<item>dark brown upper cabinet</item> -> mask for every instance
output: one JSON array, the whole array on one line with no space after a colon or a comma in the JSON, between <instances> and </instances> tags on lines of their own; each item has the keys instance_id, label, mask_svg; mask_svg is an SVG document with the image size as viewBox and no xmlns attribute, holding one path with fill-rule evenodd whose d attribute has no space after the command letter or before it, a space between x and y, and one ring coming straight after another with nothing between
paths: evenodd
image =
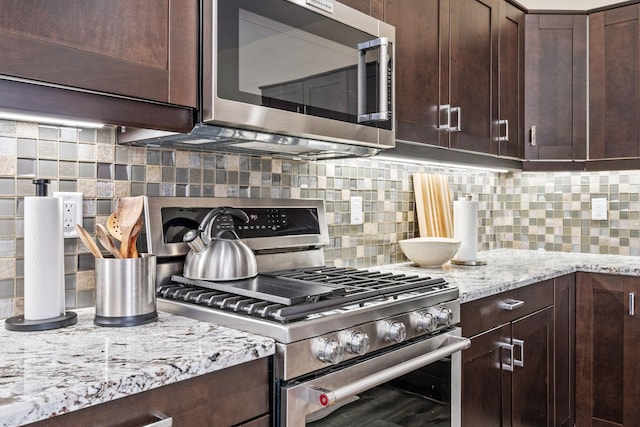
<instances>
[{"instance_id":1,"label":"dark brown upper cabinet","mask_svg":"<svg viewBox=\"0 0 640 427\"><path fill-rule=\"evenodd\" d=\"M521 149L517 142L521 132L522 33L522 12L501 0L384 0L384 20L396 27L396 96L397 124L396 135L398 140L414 142L479 153L517 157ZM505 141L499 141L500 130ZM504 77L498 74L504 69Z\"/></svg>"},{"instance_id":2,"label":"dark brown upper cabinet","mask_svg":"<svg viewBox=\"0 0 640 427\"><path fill-rule=\"evenodd\" d=\"M451 78L448 87L442 85L441 92L449 94L448 103L445 97L441 106L447 116L445 127L449 127L449 146L452 148L498 155L497 135L498 131L498 90L499 15L500 3L496 0L450 0L449 20L450 26L450 54L448 65Z\"/></svg>"},{"instance_id":3,"label":"dark brown upper cabinet","mask_svg":"<svg viewBox=\"0 0 640 427\"><path fill-rule=\"evenodd\" d=\"M640 158L640 89L639 85L640 73L640 52L639 48L640 32L640 5L637 4L591 14L589 21L589 101L590 119L589 136L589 157L593 159Z\"/></svg>"},{"instance_id":4,"label":"dark brown upper cabinet","mask_svg":"<svg viewBox=\"0 0 640 427\"><path fill-rule=\"evenodd\" d=\"M586 65L587 19L586 15L550 15L528 14L525 18L525 133L525 160L586 160Z\"/></svg>"},{"instance_id":5,"label":"dark brown upper cabinet","mask_svg":"<svg viewBox=\"0 0 640 427\"><path fill-rule=\"evenodd\" d=\"M503 0L500 6L499 70L498 139L499 147L498 151L500 156L505 156L517 158L522 158L524 154L524 24L524 12Z\"/></svg>"},{"instance_id":6,"label":"dark brown upper cabinet","mask_svg":"<svg viewBox=\"0 0 640 427\"><path fill-rule=\"evenodd\" d=\"M193 123L186 123L196 106L197 48L197 0L149 0L145 1L113 0L101 2L90 0L4 0L0 9L0 74L7 82L19 77L37 85L18 89L32 96L54 104L56 96L61 100L68 96L74 100L59 104L57 111L32 111L40 113L54 113L67 116L93 115L95 119L113 120L115 124L160 125L164 122L177 130L183 126L188 130ZM6 108L10 106L29 111L39 109L17 96L10 98L5 91L4 98L0 99L0 106ZM190 107L175 110L180 117L174 124L167 105ZM162 106L137 104L130 100L158 101ZM135 117L162 117L165 113L170 115L153 123ZM114 94L123 100L121 105L114 106ZM118 109L127 113L122 113L124 123L119 123ZM37 94L38 85L48 87ZM76 96L80 90L85 97ZM75 110L69 103L79 105Z\"/></svg>"},{"instance_id":7,"label":"dark brown upper cabinet","mask_svg":"<svg viewBox=\"0 0 640 427\"><path fill-rule=\"evenodd\" d=\"M386 0L384 4L384 21L396 27L396 138L400 140L437 145L448 146L448 132L439 126L439 106L448 102L448 92L440 94L440 86L448 87L448 13L438 13L440 6L448 8L449 0Z\"/></svg>"}]
</instances>

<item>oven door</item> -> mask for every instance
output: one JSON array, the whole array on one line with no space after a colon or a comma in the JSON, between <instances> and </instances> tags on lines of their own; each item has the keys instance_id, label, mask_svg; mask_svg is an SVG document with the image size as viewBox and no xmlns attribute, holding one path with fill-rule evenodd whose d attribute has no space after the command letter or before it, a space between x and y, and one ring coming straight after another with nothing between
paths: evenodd
<instances>
[{"instance_id":1,"label":"oven door","mask_svg":"<svg viewBox=\"0 0 640 427\"><path fill-rule=\"evenodd\" d=\"M305 382L282 386L280 392L282 413L279 425L289 427L312 426L413 426L435 425L440 426L460 426L461 402L461 351L470 346L470 340L461 337L460 327L449 332L390 351Z\"/></svg>"},{"instance_id":2,"label":"oven door","mask_svg":"<svg viewBox=\"0 0 640 427\"><path fill-rule=\"evenodd\" d=\"M205 36L210 36L204 46L204 91L203 122L233 126L304 137L323 136L335 141L354 140L393 147L393 51L394 27L332 0L213 0L212 20L215 24L210 33L205 27Z\"/></svg>"}]
</instances>

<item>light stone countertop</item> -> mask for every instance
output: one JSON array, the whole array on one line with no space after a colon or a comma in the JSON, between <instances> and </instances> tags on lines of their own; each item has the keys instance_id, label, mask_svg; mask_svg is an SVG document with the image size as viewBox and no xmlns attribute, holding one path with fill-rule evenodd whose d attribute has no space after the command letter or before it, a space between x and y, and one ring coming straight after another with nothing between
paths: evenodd
<instances>
[{"instance_id":1,"label":"light stone countertop","mask_svg":"<svg viewBox=\"0 0 640 427\"><path fill-rule=\"evenodd\" d=\"M464 303L549 279L578 271L585 272L640 276L640 257L611 255L553 252L527 250L499 249L479 253L477 258L488 262L483 266L460 266L447 263L440 268L420 268L411 262L382 266L375 270L415 274L434 278L443 277L449 282L459 287L461 303Z\"/></svg>"},{"instance_id":2,"label":"light stone countertop","mask_svg":"<svg viewBox=\"0 0 640 427\"><path fill-rule=\"evenodd\" d=\"M73 310L78 313L78 324L57 330L29 333L0 330L0 427L18 426L158 387L274 354L275 344L271 339L166 313L160 313L158 322L130 328L106 328L93 325L93 308ZM444 278L460 288L460 298L463 303L578 271L640 276L640 257L500 249L479 253L478 259L488 261L486 266L469 267L446 264L440 268L421 268L410 262L383 266L369 269Z\"/></svg>"},{"instance_id":3,"label":"light stone countertop","mask_svg":"<svg viewBox=\"0 0 640 427\"><path fill-rule=\"evenodd\" d=\"M147 325L119 328L98 327L93 324L94 308L73 309L78 315L78 323L67 328L38 332L12 332L5 329L3 319L0 334L0 427L18 426L87 407L275 354L275 342L271 339L208 323L160 312L158 321Z\"/></svg>"}]
</instances>

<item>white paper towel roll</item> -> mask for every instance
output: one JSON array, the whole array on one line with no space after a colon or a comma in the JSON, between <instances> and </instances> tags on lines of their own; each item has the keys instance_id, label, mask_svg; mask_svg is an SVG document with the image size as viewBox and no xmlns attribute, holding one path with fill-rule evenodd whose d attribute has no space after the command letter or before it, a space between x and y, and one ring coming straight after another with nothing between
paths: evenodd
<instances>
[{"instance_id":1,"label":"white paper towel roll","mask_svg":"<svg viewBox=\"0 0 640 427\"><path fill-rule=\"evenodd\" d=\"M63 203L61 198L55 197L25 197L24 218L24 316L25 320L40 320L53 318L65 314L64 283L64 248L63 225Z\"/></svg>"},{"instance_id":2,"label":"white paper towel roll","mask_svg":"<svg viewBox=\"0 0 640 427\"><path fill-rule=\"evenodd\" d=\"M454 238L461 241L460 247L453 260L462 261L477 261L478 221L478 202L471 200L457 200L453 202L454 228Z\"/></svg>"}]
</instances>

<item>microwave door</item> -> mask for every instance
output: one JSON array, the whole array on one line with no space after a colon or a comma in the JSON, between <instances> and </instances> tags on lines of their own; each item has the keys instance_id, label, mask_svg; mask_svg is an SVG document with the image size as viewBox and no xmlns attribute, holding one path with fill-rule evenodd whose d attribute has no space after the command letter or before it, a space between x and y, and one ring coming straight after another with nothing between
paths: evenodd
<instances>
[{"instance_id":1,"label":"microwave door","mask_svg":"<svg viewBox=\"0 0 640 427\"><path fill-rule=\"evenodd\" d=\"M389 39L357 29L340 21L340 16L329 16L285 0L263 0L259 2L247 0L218 0L217 59L217 97L227 100L375 128L391 128L391 70L390 51L392 47ZM352 13L359 13L341 5L340 10L348 9Z\"/></svg>"}]
</instances>

